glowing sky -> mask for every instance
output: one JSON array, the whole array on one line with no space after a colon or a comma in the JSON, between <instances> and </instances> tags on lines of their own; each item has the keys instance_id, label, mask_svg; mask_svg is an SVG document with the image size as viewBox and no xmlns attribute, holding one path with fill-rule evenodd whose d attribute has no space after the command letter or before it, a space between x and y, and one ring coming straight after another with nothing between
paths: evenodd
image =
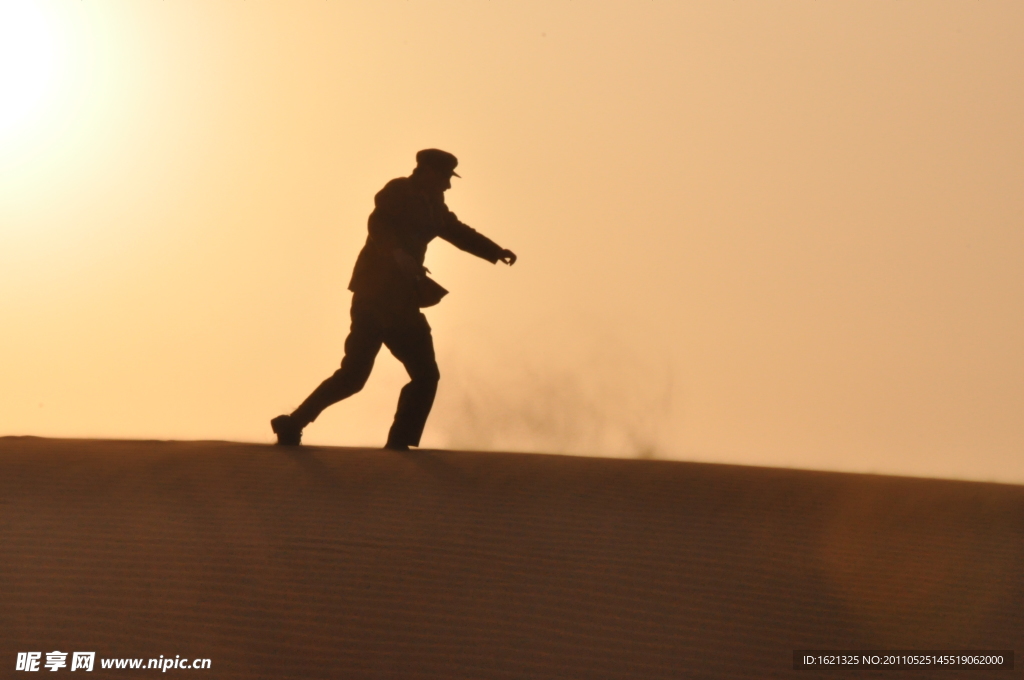
<instances>
[{"instance_id":1,"label":"glowing sky","mask_svg":"<svg viewBox=\"0 0 1024 680\"><path fill-rule=\"evenodd\" d=\"M521 256L514 268L495 267L437 241L426 264L452 295L430 313L443 379L423 446L590 453L1024 482L1024 10L1019 2L482 2L0 1L0 316L0 434L271 441L268 419L293 408L338 365L348 322L348 282L376 190L412 168L417 149L439 146L460 156L459 174L447 202L461 219ZM382 444L405 373L385 350L364 393L330 409L306 433L310 444Z\"/></svg>"}]
</instances>

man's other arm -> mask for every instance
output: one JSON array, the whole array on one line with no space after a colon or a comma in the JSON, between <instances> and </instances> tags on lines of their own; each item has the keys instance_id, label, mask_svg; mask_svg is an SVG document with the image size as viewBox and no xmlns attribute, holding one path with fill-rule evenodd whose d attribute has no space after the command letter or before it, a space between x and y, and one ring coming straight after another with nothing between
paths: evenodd
<instances>
[{"instance_id":1,"label":"man's other arm","mask_svg":"<svg viewBox=\"0 0 1024 680\"><path fill-rule=\"evenodd\" d=\"M407 178L399 178L388 183L375 197L375 208L369 219L369 229L370 237L378 251L390 260L406 278L415 280L421 277L425 271L422 262L424 253L422 248L417 249L406 243L402 233L401 225L410 220L409 215L413 208L409 205L414 202Z\"/></svg>"}]
</instances>

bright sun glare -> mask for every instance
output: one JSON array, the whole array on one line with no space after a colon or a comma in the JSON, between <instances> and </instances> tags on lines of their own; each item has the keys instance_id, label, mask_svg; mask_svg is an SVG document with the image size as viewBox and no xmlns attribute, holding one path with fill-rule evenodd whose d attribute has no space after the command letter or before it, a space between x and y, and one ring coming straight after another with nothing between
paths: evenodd
<instances>
[{"instance_id":1,"label":"bright sun glare","mask_svg":"<svg viewBox=\"0 0 1024 680\"><path fill-rule=\"evenodd\" d=\"M56 50L53 33L40 7L31 0L0 0L0 139L11 136L24 124L31 121L34 115L39 112L52 89L56 73Z\"/></svg>"}]
</instances>

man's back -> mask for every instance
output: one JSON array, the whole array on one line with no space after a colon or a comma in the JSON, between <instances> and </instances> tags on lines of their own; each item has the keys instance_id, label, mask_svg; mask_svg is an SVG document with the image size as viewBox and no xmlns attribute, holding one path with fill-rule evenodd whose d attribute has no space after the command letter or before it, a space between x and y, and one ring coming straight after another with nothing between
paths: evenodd
<instances>
[{"instance_id":1,"label":"man's back","mask_svg":"<svg viewBox=\"0 0 1024 680\"><path fill-rule=\"evenodd\" d=\"M415 295L415 282L402 267L401 260L406 255L422 269L428 244L435 238L439 237L468 252L494 263L502 257L503 248L462 222L445 205L443 192L432 192L417 182L414 176L397 178L389 182L375 197L375 208L368 220L368 237L355 265L349 289L357 294L375 298L405 299Z\"/></svg>"}]
</instances>

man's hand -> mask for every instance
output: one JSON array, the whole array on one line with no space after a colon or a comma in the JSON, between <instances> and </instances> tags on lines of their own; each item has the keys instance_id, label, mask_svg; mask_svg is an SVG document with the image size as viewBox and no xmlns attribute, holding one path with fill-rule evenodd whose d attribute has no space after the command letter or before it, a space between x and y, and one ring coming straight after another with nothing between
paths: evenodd
<instances>
[{"instance_id":1,"label":"man's hand","mask_svg":"<svg viewBox=\"0 0 1024 680\"><path fill-rule=\"evenodd\" d=\"M423 276L425 268L417 263L415 259L404 250L397 248L393 251L393 256L400 269L409 277L416 280Z\"/></svg>"},{"instance_id":2,"label":"man's hand","mask_svg":"<svg viewBox=\"0 0 1024 680\"><path fill-rule=\"evenodd\" d=\"M517 260L517 256L511 251L507 249L503 249L501 254L499 260L510 266L514 264Z\"/></svg>"}]
</instances>

